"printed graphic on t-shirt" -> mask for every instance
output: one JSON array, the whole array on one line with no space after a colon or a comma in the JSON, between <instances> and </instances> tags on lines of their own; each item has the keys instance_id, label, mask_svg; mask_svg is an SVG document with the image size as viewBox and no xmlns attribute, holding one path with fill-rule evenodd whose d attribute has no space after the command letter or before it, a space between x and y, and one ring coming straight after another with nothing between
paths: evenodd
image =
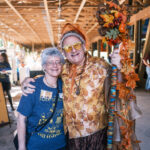
<instances>
[{"instance_id":1,"label":"printed graphic on t-shirt","mask_svg":"<svg viewBox=\"0 0 150 150\"><path fill-rule=\"evenodd\" d=\"M38 135L43 138L54 138L64 133L62 131L63 114L63 102L61 97L63 96L59 94L58 102L57 103L57 107L60 107L58 108L60 109L56 108L56 109L53 117L46 126L43 131L39 132ZM48 91L42 90L41 89L40 97L40 101L45 103L45 104L47 103L50 105L49 110L49 112L47 113L42 113L38 123L40 125L47 121L47 120L51 115L53 111L54 110L56 97L52 97L53 93ZM50 101L53 103L49 103Z\"/></svg>"},{"instance_id":2,"label":"printed graphic on t-shirt","mask_svg":"<svg viewBox=\"0 0 150 150\"><path fill-rule=\"evenodd\" d=\"M52 92L50 92L45 90L41 90L40 97L40 101L50 101L50 100L52 97Z\"/></svg>"}]
</instances>

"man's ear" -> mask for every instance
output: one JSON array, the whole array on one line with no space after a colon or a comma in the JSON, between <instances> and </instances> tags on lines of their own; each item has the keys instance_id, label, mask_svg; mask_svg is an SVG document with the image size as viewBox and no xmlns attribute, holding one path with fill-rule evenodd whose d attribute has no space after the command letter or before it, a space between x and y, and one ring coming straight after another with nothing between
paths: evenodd
<instances>
[{"instance_id":1,"label":"man's ear","mask_svg":"<svg viewBox=\"0 0 150 150\"><path fill-rule=\"evenodd\" d=\"M82 44L82 46L84 50L85 51L86 51L86 47L85 44Z\"/></svg>"},{"instance_id":2,"label":"man's ear","mask_svg":"<svg viewBox=\"0 0 150 150\"><path fill-rule=\"evenodd\" d=\"M66 53L63 49L62 52L62 53L66 58Z\"/></svg>"}]
</instances>

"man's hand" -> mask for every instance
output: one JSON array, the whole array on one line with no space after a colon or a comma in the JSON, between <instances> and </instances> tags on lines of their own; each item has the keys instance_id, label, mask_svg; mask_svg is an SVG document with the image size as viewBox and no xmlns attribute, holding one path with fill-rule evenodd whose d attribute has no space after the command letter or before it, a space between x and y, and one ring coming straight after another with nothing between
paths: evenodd
<instances>
[{"instance_id":1,"label":"man's hand","mask_svg":"<svg viewBox=\"0 0 150 150\"><path fill-rule=\"evenodd\" d=\"M34 92L35 90L35 86L31 85L30 82L34 82L36 81L32 78L28 78L30 77L26 78L25 78L23 82L21 83L21 87L22 93L25 97L26 96L29 94Z\"/></svg>"}]
</instances>

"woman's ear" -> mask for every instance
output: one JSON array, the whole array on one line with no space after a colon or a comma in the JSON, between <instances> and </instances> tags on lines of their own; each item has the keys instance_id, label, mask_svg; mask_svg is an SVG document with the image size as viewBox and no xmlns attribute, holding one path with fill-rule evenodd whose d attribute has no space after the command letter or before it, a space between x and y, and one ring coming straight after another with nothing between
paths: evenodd
<instances>
[{"instance_id":1,"label":"woman's ear","mask_svg":"<svg viewBox=\"0 0 150 150\"><path fill-rule=\"evenodd\" d=\"M43 65L42 68L43 72L45 73L46 72L45 65Z\"/></svg>"}]
</instances>

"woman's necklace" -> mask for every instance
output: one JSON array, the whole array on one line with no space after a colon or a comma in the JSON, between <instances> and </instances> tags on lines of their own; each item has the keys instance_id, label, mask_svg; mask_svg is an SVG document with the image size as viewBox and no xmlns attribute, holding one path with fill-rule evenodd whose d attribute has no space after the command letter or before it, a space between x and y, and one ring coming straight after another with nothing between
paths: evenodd
<instances>
[{"instance_id":1,"label":"woman's necklace","mask_svg":"<svg viewBox=\"0 0 150 150\"><path fill-rule=\"evenodd\" d=\"M56 84L52 84L48 83L46 76L44 78L47 85L52 88L56 88L58 86Z\"/></svg>"}]
</instances>

